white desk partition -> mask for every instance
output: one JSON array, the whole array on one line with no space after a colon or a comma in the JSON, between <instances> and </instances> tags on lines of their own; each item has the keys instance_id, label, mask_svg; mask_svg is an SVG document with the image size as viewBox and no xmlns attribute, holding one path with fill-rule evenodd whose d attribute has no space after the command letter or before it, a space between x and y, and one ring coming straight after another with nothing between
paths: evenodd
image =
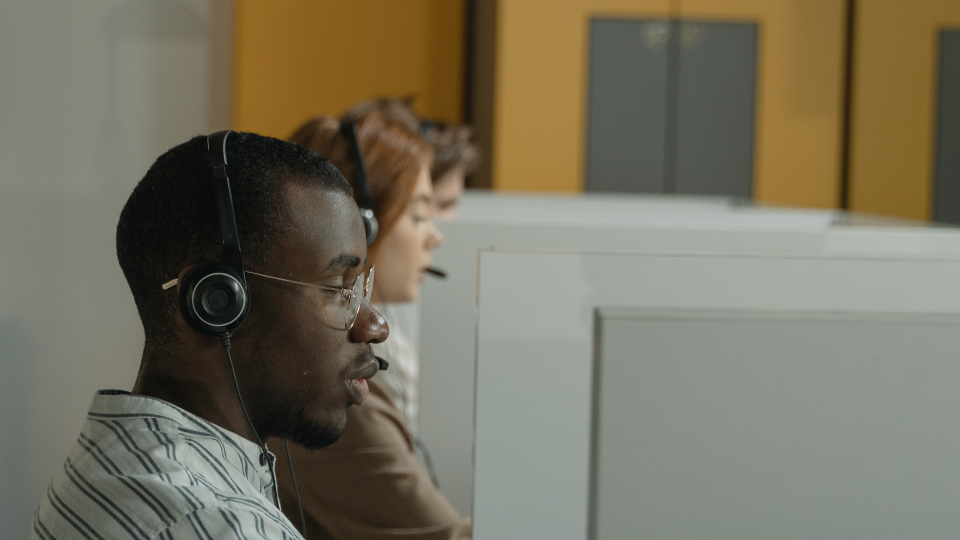
<instances>
[{"instance_id":1,"label":"white desk partition","mask_svg":"<svg viewBox=\"0 0 960 540\"><path fill-rule=\"evenodd\" d=\"M850 215L844 211L753 206L731 197L708 196L611 194L583 193L579 194L505 193L486 191L467 191L460 205L460 218L461 222L569 226L574 225L615 227L657 224L664 226L692 227L701 224L733 224L752 227L820 228L848 221Z\"/></svg>"},{"instance_id":2,"label":"white desk partition","mask_svg":"<svg viewBox=\"0 0 960 540\"><path fill-rule=\"evenodd\" d=\"M447 281L427 280L423 286L421 305L421 340L420 435L430 449L443 492L463 515L472 512L472 475L477 263L478 250L496 246L567 248L577 250L628 250L705 252L938 254L952 253L960 257L960 240L953 230L870 228L853 228L836 225L852 221L848 215L836 211L776 209L739 206L728 198L641 196L544 196L470 193L463 201L460 221L439 223L447 239L434 255L435 265L449 272Z\"/></svg>"},{"instance_id":3,"label":"white desk partition","mask_svg":"<svg viewBox=\"0 0 960 540\"><path fill-rule=\"evenodd\" d=\"M956 501L960 499L960 421L960 363L955 361L960 339L960 258L896 254L865 256L841 255L524 252L488 250L480 253L477 334L474 523L474 539L511 538L569 540L624 538L850 538L955 537L960 531ZM594 369L599 366L598 419L594 425ZM600 343L594 340L597 307L602 319ZM590 461L594 428L596 432L596 462Z\"/></svg>"},{"instance_id":4,"label":"white desk partition","mask_svg":"<svg viewBox=\"0 0 960 540\"><path fill-rule=\"evenodd\" d=\"M626 538L715 538L762 539L955 537L960 530L960 462L957 458L960 436L956 415L960 410L960 317L955 315L745 311L600 309L598 320L594 391L591 538L602 540Z\"/></svg>"}]
</instances>

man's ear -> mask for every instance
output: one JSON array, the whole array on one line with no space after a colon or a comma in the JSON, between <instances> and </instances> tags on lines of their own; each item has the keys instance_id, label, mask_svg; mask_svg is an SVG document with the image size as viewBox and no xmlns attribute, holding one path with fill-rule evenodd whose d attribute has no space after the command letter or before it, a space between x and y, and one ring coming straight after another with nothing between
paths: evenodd
<instances>
[{"instance_id":1,"label":"man's ear","mask_svg":"<svg viewBox=\"0 0 960 540\"><path fill-rule=\"evenodd\" d=\"M198 265L194 264L189 265L182 269L177 278L177 293L179 296L180 288L184 282L184 278L188 272L192 269Z\"/></svg>"},{"instance_id":2,"label":"man's ear","mask_svg":"<svg viewBox=\"0 0 960 540\"><path fill-rule=\"evenodd\" d=\"M162 289L165 291L175 286L177 287L176 293L179 295L181 286L183 284L185 276L189 270L195 267L195 263L194 265L190 265L181 270L177 278L173 279L162 284Z\"/></svg>"}]
</instances>

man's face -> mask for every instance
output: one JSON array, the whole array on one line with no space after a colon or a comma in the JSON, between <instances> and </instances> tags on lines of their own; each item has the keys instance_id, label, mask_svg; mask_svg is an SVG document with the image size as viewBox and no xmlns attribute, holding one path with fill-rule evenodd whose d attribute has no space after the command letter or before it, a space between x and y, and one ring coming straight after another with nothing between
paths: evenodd
<instances>
[{"instance_id":1,"label":"man's face","mask_svg":"<svg viewBox=\"0 0 960 540\"><path fill-rule=\"evenodd\" d=\"M448 171L440 178L434 179L433 186L432 212L435 220L442 221L456 220L459 214L458 205L464 193L465 179L465 169L461 166L456 166Z\"/></svg>"},{"instance_id":2,"label":"man's face","mask_svg":"<svg viewBox=\"0 0 960 540\"><path fill-rule=\"evenodd\" d=\"M386 321L364 302L351 330L333 328L321 316L321 305L330 300L330 294L315 288L247 275L253 299L249 319L235 337L233 350L247 352L238 368L245 396L249 395L258 428L266 435L288 438L308 448L320 448L339 440L346 423L346 408L364 401L367 389L366 380L377 373L377 365L369 343L384 341L388 333ZM345 194L297 184L288 184L290 230L280 239L262 273L307 283L338 287L350 287L359 274L365 270L366 246L363 226L356 203Z\"/></svg>"}]
</instances>

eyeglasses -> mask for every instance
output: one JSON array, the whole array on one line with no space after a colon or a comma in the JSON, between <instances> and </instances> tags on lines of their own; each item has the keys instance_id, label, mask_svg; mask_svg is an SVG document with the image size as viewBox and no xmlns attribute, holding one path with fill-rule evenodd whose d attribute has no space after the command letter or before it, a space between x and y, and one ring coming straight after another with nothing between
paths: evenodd
<instances>
[{"instance_id":1,"label":"eyeglasses","mask_svg":"<svg viewBox=\"0 0 960 540\"><path fill-rule=\"evenodd\" d=\"M325 324L335 329L350 330L356 321L362 301L369 302L371 296L374 276L374 267L371 266L367 273L359 275L350 288L335 287L296 281L249 271L245 273L273 280L316 288L329 295L328 299L322 303L320 312Z\"/></svg>"}]
</instances>

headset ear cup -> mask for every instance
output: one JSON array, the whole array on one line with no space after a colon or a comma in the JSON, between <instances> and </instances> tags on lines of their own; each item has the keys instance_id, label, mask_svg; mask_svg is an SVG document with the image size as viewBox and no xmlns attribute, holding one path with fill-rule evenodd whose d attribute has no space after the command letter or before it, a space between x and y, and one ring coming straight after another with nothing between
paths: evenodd
<instances>
[{"instance_id":1,"label":"headset ear cup","mask_svg":"<svg viewBox=\"0 0 960 540\"><path fill-rule=\"evenodd\" d=\"M372 210L368 209L361 209L361 215L365 229L366 241L368 248L375 241L378 233L378 222Z\"/></svg>"},{"instance_id":2,"label":"headset ear cup","mask_svg":"<svg viewBox=\"0 0 960 540\"><path fill-rule=\"evenodd\" d=\"M181 314L190 327L202 334L218 337L224 333L232 333L242 325L248 313L250 305L250 294L242 279L229 269L219 264L201 264L187 272L179 289L179 303Z\"/></svg>"}]
</instances>

